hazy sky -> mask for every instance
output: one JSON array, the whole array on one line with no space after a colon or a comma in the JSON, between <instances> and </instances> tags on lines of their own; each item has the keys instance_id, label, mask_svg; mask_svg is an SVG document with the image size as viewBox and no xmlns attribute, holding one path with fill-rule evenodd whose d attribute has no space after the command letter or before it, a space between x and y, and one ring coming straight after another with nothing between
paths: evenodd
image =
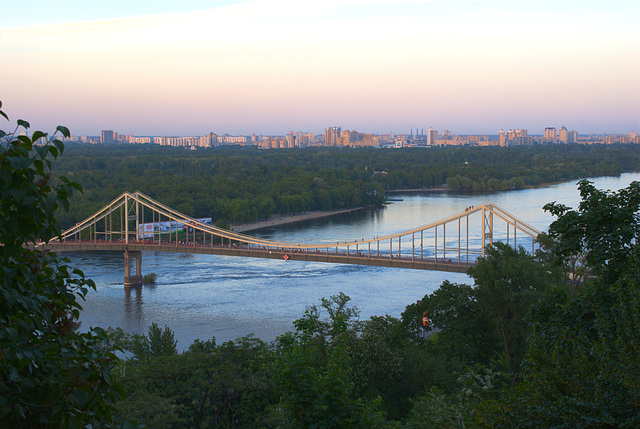
<instances>
[{"instance_id":1,"label":"hazy sky","mask_svg":"<svg viewBox=\"0 0 640 429\"><path fill-rule=\"evenodd\" d=\"M0 98L11 119L25 118L37 129L51 130L60 123L69 127L73 135L97 135L102 128L133 135L201 135L211 131L221 134L281 134L301 130L319 133L333 124L357 131L408 133L413 128L448 129L457 134L479 133L496 134L500 129L527 128L530 134L541 134L545 126L566 126L583 134L640 132L640 2L636 0L465 0L390 1L380 0L253 0L241 1L151 0L1 0L0 5Z\"/></svg>"}]
</instances>

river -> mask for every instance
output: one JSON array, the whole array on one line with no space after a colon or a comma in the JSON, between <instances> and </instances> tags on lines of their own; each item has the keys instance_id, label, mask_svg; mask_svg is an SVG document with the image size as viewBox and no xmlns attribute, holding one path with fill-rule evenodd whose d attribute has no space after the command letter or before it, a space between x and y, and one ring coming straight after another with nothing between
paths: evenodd
<instances>
[{"instance_id":1,"label":"river","mask_svg":"<svg viewBox=\"0 0 640 429\"><path fill-rule=\"evenodd\" d=\"M398 318L405 307L438 288L444 280L472 284L472 280L464 274L389 268L201 255L143 252L143 273L155 272L158 276L156 284L126 291L123 286L123 256L119 253L93 253L65 253L72 265L83 270L87 277L95 281L98 290L88 292L81 314L82 330L91 326L120 327L130 333L146 333L148 326L155 322L162 327L169 326L175 333L179 349L184 350L196 339L206 340L215 337L218 344L252 333L266 341L272 341L280 334L292 329L292 321L300 317L307 306L319 303L320 299L343 292L352 298L352 304L359 308L361 319L388 314ZM420 193L394 194L393 198L403 199L385 207L255 231L251 234L282 241L297 242L317 242L327 240L347 240L399 232L462 211L465 207L492 202L540 230L546 230L554 218L542 210L544 204L554 201L576 208L580 200L575 181L538 188L518 191L476 194ZM615 190L628 186L633 180L640 180L640 173L628 173L618 177L604 177L591 179L598 188Z\"/></svg>"}]
</instances>

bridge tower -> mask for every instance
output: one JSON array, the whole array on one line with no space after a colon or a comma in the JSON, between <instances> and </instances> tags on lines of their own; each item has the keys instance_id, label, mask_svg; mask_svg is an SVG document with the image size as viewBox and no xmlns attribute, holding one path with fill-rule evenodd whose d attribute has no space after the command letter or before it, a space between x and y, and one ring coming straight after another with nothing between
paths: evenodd
<instances>
[{"instance_id":1,"label":"bridge tower","mask_svg":"<svg viewBox=\"0 0 640 429\"><path fill-rule=\"evenodd\" d=\"M488 244L491 245L493 244L493 210L488 210L482 205L482 241L481 256L485 258L485 252L488 238Z\"/></svg>"},{"instance_id":2,"label":"bridge tower","mask_svg":"<svg viewBox=\"0 0 640 429\"><path fill-rule=\"evenodd\" d=\"M131 287L138 286L142 284L142 277L141 268L142 264L141 251L133 251L125 250L124 255L125 270L124 283L125 288ZM131 259L136 259L136 273L133 277L131 274Z\"/></svg>"}]
</instances>

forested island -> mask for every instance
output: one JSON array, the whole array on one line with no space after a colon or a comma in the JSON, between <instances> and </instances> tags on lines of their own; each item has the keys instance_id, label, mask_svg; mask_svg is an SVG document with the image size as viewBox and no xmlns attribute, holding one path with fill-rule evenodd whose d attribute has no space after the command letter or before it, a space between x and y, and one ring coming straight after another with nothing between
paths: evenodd
<instances>
[{"instance_id":1,"label":"forested island","mask_svg":"<svg viewBox=\"0 0 640 429\"><path fill-rule=\"evenodd\" d=\"M444 147L391 149L369 148L315 148L265 151L252 147L223 147L193 151L178 148L153 145L102 145L68 144L64 156L56 161L55 172L66 176L83 187L84 193L72 196L70 213L58 213L63 229L87 217L124 192L139 190L181 212L196 217L211 217L219 226L258 221L277 213L283 215L318 210L331 210L383 204L387 190L416 189L444 187L453 192L515 190L566 180L617 174L640 169L640 145L546 145L511 147Z\"/></svg>"}]
</instances>

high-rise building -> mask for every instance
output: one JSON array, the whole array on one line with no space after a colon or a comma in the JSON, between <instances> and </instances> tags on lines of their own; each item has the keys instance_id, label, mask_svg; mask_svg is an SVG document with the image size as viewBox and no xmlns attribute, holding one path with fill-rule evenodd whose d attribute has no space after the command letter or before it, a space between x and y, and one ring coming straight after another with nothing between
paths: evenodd
<instances>
[{"instance_id":1,"label":"high-rise building","mask_svg":"<svg viewBox=\"0 0 640 429\"><path fill-rule=\"evenodd\" d=\"M362 146L365 146L376 147L380 145L380 141L378 137L373 134L363 134L362 139Z\"/></svg>"},{"instance_id":2,"label":"high-rise building","mask_svg":"<svg viewBox=\"0 0 640 429\"><path fill-rule=\"evenodd\" d=\"M326 129L325 132L325 144L329 146L335 146L341 143L342 131L341 127L334 126Z\"/></svg>"},{"instance_id":3,"label":"high-rise building","mask_svg":"<svg viewBox=\"0 0 640 429\"><path fill-rule=\"evenodd\" d=\"M574 130L573 130L569 132L568 144L569 143L577 143L578 141L578 132Z\"/></svg>"},{"instance_id":4,"label":"high-rise building","mask_svg":"<svg viewBox=\"0 0 640 429\"><path fill-rule=\"evenodd\" d=\"M427 134L427 145L431 146L436 144L436 143L438 136L438 131L433 129L434 128L430 127Z\"/></svg>"},{"instance_id":5,"label":"high-rise building","mask_svg":"<svg viewBox=\"0 0 640 429\"><path fill-rule=\"evenodd\" d=\"M544 129L543 136L543 142L546 143L556 143L557 141L557 133L555 127L547 127Z\"/></svg>"},{"instance_id":6,"label":"high-rise building","mask_svg":"<svg viewBox=\"0 0 640 429\"><path fill-rule=\"evenodd\" d=\"M569 132L565 126L563 126L560 130L559 135L559 139L560 143L566 144L569 143Z\"/></svg>"},{"instance_id":7,"label":"high-rise building","mask_svg":"<svg viewBox=\"0 0 640 429\"><path fill-rule=\"evenodd\" d=\"M296 137L294 134L290 133L285 137L286 143L286 147L289 148L293 148L297 147L296 138Z\"/></svg>"},{"instance_id":8,"label":"high-rise building","mask_svg":"<svg viewBox=\"0 0 640 429\"><path fill-rule=\"evenodd\" d=\"M507 133L505 145L508 146L525 145L529 144L528 133L526 129L508 129Z\"/></svg>"},{"instance_id":9,"label":"high-rise building","mask_svg":"<svg viewBox=\"0 0 640 429\"><path fill-rule=\"evenodd\" d=\"M116 132L115 134L113 130L102 130L101 133L101 143L114 143L116 139Z\"/></svg>"},{"instance_id":10,"label":"high-rise building","mask_svg":"<svg viewBox=\"0 0 640 429\"><path fill-rule=\"evenodd\" d=\"M499 145L502 147L506 146L506 135L504 131L504 130L501 129L499 133Z\"/></svg>"}]
</instances>

